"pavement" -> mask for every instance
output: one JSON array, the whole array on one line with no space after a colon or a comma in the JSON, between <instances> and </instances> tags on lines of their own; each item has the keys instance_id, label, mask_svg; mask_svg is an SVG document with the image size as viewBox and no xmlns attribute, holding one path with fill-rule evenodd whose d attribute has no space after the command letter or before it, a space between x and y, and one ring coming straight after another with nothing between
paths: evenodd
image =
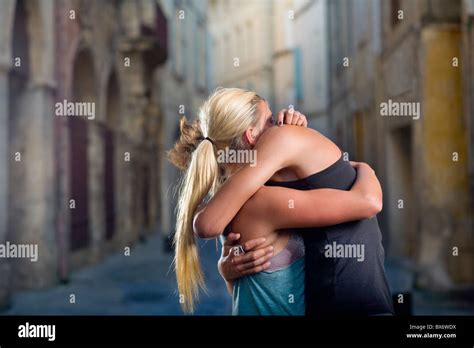
<instances>
[{"instance_id":1,"label":"pavement","mask_svg":"<svg viewBox=\"0 0 474 348\"><path fill-rule=\"evenodd\" d=\"M156 233L144 242L138 243L131 249L130 257L118 252L106 258L99 264L85 268L73 273L68 284L60 284L47 289L23 291L15 294L9 309L1 313L5 315L183 315L179 305L171 253L165 253L162 234ZM441 292L431 292L415 288L415 274L401 262L394 260L386 260L386 274L393 294L403 293L408 300L403 311L415 315L474 315L474 289L470 288ZM195 315L231 315L231 299L217 270L217 262L220 252L219 247L215 241L199 241L199 250L208 290L208 294L201 294ZM75 303L70 303L71 294L75 295Z\"/></svg>"},{"instance_id":2,"label":"pavement","mask_svg":"<svg viewBox=\"0 0 474 348\"><path fill-rule=\"evenodd\" d=\"M130 256L126 256L122 253L117 253L106 258L99 264L82 269L72 274L69 282L46 289L24 291L14 294L10 308L2 313L8 315L184 315L180 308L174 272L172 265L173 254L163 252L163 236L157 233L144 242L138 243L131 249ZM220 252L216 247L215 241L200 241L199 245L202 264L209 293L201 295L195 314L200 315L227 315L231 313L231 299L217 270L217 262ZM75 295L75 303L70 303L71 294Z\"/></svg>"},{"instance_id":3,"label":"pavement","mask_svg":"<svg viewBox=\"0 0 474 348\"><path fill-rule=\"evenodd\" d=\"M417 286L416 273L413 269L413 265L405 260L399 259L388 259L385 263L385 267L387 278L392 294L404 294L406 299L408 296L409 302L405 307L410 307L405 309L412 315L434 315L447 316L451 315L470 316L474 315L474 286L456 286L449 290L433 290L421 289Z\"/></svg>"}]
</instances>

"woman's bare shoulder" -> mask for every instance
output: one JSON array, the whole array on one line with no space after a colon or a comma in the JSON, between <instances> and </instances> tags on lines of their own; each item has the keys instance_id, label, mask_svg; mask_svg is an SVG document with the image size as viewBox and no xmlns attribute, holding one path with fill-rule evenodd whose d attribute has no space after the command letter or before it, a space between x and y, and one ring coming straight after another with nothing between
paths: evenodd
<instances>
[{"instance_id":1,"label":"woman's bare shoulder","mask_svg":"<svg viewBox=\"0 0 474 348\"><path fill-rule=\"evenodd\" d=\"M266 131L257 142L256 150L263 150L262 154L272 154L268 157L273 158L276 150L279 157L284 163L284 168L290 169L297 178L303 178L315 173L327 167L336 161L341 155L342 151L336 144L315 129L285 125L280 127L273 127ZM264 158L267 156L263 155L260 157Z\"/></svg>"},{"instance_id":2,"label":"woman's bare shoulder","mask_svg":"<svg viewBox=\"0 0 474 348\"><path fill-rule=\"evenodd\" d=\"M292 147L305 147L309 145L314 145L335 144L325 136L316 130L309 128L291 125L285 125L281 126L274 126L265 131L259 138L256 146L257 148L267 146L278 146L276 147L284 146L285 148Z\"/></svg>"}]
</instances>

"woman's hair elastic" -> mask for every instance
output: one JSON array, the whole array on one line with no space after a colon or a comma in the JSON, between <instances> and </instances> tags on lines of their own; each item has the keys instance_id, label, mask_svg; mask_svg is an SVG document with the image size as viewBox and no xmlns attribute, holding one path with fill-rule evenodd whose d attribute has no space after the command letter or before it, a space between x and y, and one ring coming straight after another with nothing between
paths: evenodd
<instances>
[{"instance_id":1,"label":"woman's hair elastic","mask_svg":"<svg viewBox=\"0 0 474 348\"><path fill-rule=\"evenodd\" d=\"M210 141L214 146L214 141L210 138L209 137L205 137L204 139L203 137L203 140L207 140Z\"/></svg>"}]
</instances>

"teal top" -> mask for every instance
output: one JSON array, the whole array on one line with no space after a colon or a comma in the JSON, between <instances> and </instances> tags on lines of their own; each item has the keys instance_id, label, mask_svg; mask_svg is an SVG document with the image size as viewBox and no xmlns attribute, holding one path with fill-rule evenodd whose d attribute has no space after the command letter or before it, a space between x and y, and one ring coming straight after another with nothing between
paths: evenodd
<instances>
[{"instance_id":1,"label":"teal top","mask_svg":"<svg viewBox=\"0 0 474 348\"><path fill-rule=\"evenodd\" d=\"M303 256L283 268L271 271L266 270L252 275L241 277L234 282L233 295L233 315L246 315L250 316L255 315L263 316L268 315L305 315L305 300L304 296L305 284L305 262Z\"/></svg>"}]
</instances>

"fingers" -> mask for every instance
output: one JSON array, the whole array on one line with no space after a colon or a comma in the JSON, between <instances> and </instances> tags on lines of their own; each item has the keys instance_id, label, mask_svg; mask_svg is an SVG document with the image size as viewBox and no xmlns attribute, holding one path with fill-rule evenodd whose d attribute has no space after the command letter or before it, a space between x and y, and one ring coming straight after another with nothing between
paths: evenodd
<instances>
[{"instance_id":1,"label":"fingers","mask_svg":"<svg viewBox=\"0 0 474 348\"><path fill-rule=\"evenodd\" d=\"M364 162L360 162L361 166L363 166L367 167L367 170L368 168L371 172L375 173L374 167L373 169L369 164Z\"/></svg>"},{"instance_id":2,"label":"fingers","mask_svg":"<svg viewBox=\"0 0 474 348\"><path fill-rule=\"evenodd\" d=\"M226 239L226 243L232 243L232 244L239 239L240 239L240 234L238 233L234 233L232 232L228 234Z\"/></svg>"},{"instance_id":3,"label":"fingers","mask_svg":"<svg viewBox=\"0 0 474 348\"><path fill-rule=\"evenodd\" d=\"M300 126L307 127L307 123L306 116L297 111L295 113L295 119L293 120L293 124Z\"/></svg>"},{"instance_id":4,"label":"fingers","mask_svg":"<svg viewBox=\"0 0 474 348\"><path fill-rule=\"evenodd\" d=\"M368 164L364 162L357 162L357 164L359 167L363 167L372 169L369 164Z\"/></svg>"},{"instance_id":5,"label":"fingers","mask_svg":"<svg viewBox=\"0 0 474 348\"><path fill-rule=\"evenodd\" d=\"M264 243L265 243L266 239L264 238L260 238L256 239L253 239L248 241L243 244L243 248L245 252L248 252L253 250Z\"/></svg>"},{"instance_id":6,"label":"fingers","mask_svg":"<svg viewBox=\"0 0 474 348\"><path fill-rule=\"evenodd\" d=\"M285 122L283 123L291 125L293 124L294 116L295 112L293 108L289 108L291 109L288 109L285 115ZM296 119L295 120L296 122Z\"/></svg>"},{"instance_id":7,"label":"fingers","mask_svg":"<svg viewBox=\"0 0 474 348\"><path fill-rule=\"evenodd\" d=\"M277 124L278 126L282 126L283 124L294 125L300 126L307 127L307 121L306 116L297 111L296 111L292 108L288 109L283 109L278 113L277 118Z\"/></svg>"},{"instance_id":8,"label":"fingers","mask_svg":"<svg viewBox=\"0 0 474 348\"><path fill-rule=\"evenodd\" d=\"M233 257L232 262L233 263L237 265L242 265L247 263L251 263L271 253L273 253L273 246L269 246L269 247L264 248L253 251L242 255L236 256Z\"/></svg>"},{"instance_id":9,"label":"fingers","mask_svg":"<svg viewBox=\"0 0 474 348\"><path fill-rule=\"evenodd\" d=\"M232 251L232 247L236 244L237 240L240 239L240 234L236 233L229 233L223 244L222 254L223 256L227 255Z\"/></svg>"},{"instance_id":10,"label":"fingers","mask_svg":"<svg viewBox=\"0 0 474 348\"><path fill-rule=\"evenodd\" d=\"M245 263L237 266L237 270L240 272L248 271L248 270L256 268L263 265L273 257L273 251L269 253L264 255L250 262Z\"/></svg>"},{"instance_id":11,"label":"fingers","mask_svg":"<svg viewBox=\"0 0 474 348\"><path fill-rule=\"evenodd\" d=\"M371 171L375 173L375 170L368 164L364 162L361 162L349 161L350 165L359 170L363 170L366 169Z\"/></svg>"},{"instance_id":12,"label":"fingers","mask_svg":"<svg viewBox=\"0 0 474 348\"><path fill-rule=\"evenodd\" d=\"M284 122L285 112L286 114L287 109L283 109L280 111L279 112L277 116L277 124L278 126L282 126Z\"/></svg>"},{"instance_id":13,"label":"fingers","mask_svg":"<svg viewBox=\"0 0 474 348\"><path fill-rule=\"evenodd\" d=\"M273 257L273 246L267 246L267 247L254 250L244 254L240 255L234 253L232 248L230 248L229 256L222 259L224 260L219 266L225 279L233 279L245 275L257 273L269 268L270 264L269 260ZM259 243L265 242L265 237L247 242L251 246L260 245Z\"/></svg>"}]
</instances>

